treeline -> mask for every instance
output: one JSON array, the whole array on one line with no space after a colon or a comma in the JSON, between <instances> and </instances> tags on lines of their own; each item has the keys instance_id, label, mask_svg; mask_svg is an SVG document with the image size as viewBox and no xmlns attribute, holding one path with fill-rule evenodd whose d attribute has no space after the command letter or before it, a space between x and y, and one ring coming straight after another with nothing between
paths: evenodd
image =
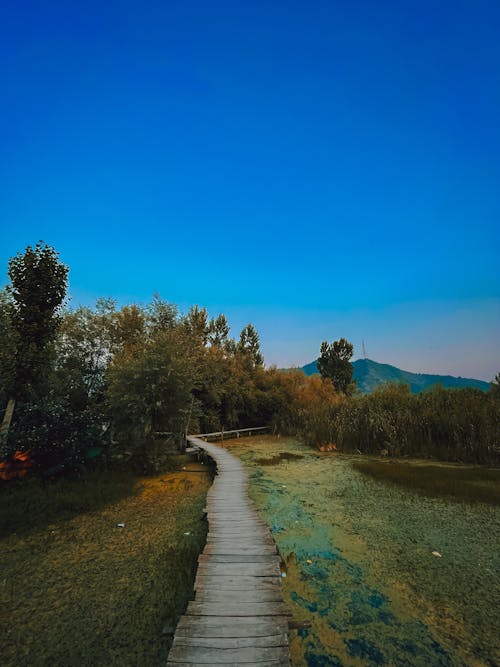
<instances>
[{"instance_id":1,"label":"treeline","mask_svg":"<svg viewBox=\"0 0 500 667\"><path fill-rule=\"evenodd\" d=\"M408 384L388 384L380 387L369 395L344 397L329 408L308 414L302 426L303 433L309 444L318 445L328 442L334 443L339 451L391 456L410 456L471 463L498 464L500 459L500 384L496 381L487 393L475 388L445 389L438 385L427 391L417 394L411 394Z\"/></svg>"},{"instance_id":2,"label":"treeline","mask_svg":"<svg viewBox=\"0 0 500 667\"><path fill-rule=\"evenodd\" d=\"M224 314L211 318L206 309L194 305L186 314L157 295L148 306L130 305L119 308L113 300L100 299L93 308L80 307L75 310L64 310L68 269L61 263L55 250L41 243L12 258L9 264L10 283L0 297L0 400L3 406L15 398L15 409L12 424L0 441L1 457L5 460L17 453L28 452L40 470L50 471L62 466L78 468L97 455L109 462L125 464L148 470L157 469L165 461L166 443L178 444L185 433L208 432L247 426L269 425L281 433L296 432L308 408L337 400L333 386L317 378L308 378L299 372L283 373L274 368L264 369L257 330L249 323L235 339L230 336L230 326Z\"/></svg>"},{"instance_id":3,"label":"treeline","mask_svg":"<svg viewBox=\"0 0 500 667\"><path fill-rule=\"evenodd\" d=\"M500 462L500 384L498 376L489 393L471 389L436 389L413 396L406 385L387 385L366 396L358 396L352 377L352 344L342 338L330 344L322 342L318 366L322 374L308 377L299 370L286 372L264 367L257 330L250 323L233 339L226 316L210 317L206 309L195 305L185 313L157 296L147 306L129 305L119 308L111 299L99 299L94 307L64 310L68 271L53 248L40 243L9 260L9 285L0 294L0 406L15 406L12 423L0 433L0 477L8 478L10 469L32 466L43 472L87 466L95 457L110 464L132 466L141 470L156 470L166 462L168 445L179 445L185 434L267 425L276 433L297 435L313 446L329 445L343 451L394 456L409 455L481 463Z\"/></svg>"}]
</instances>

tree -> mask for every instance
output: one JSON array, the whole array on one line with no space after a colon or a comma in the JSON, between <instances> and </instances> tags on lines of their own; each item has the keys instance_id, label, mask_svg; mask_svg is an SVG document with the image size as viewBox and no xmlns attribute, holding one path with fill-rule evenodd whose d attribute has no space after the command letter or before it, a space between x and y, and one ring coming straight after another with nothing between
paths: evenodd
<instances>
[{"instance_id":1,"label":"tree","mask_svg":"<svg viewBox=\"0 0 500 667\"><path fill-rule=\"evenodd\" d=\"M500 398L500 373L497 373L494 380L490 385L489 394L495 398Z\"/></svg>"},{"instance_id":2,"label":"tree","mask_svg":"<svg viewBox=\"0 0 500 667\"><path fill-rule=\"evenodd\" d=\"M224 314L219 314L216 318L211 320L209 327L209 340L212 346L225 349L227 346L230 329L227 319Z\"/></svg>"},{"instance_id":3,"label":"tree","mask_svg":"<svg viewBox=\"0 0 500 667\"><path fill-rule=\"evenodd\" d=\"M353 345L344 338L340 339L329 344L325 341L321 342L320 352L320 356L317 362L318 369L323 378L328 378L332 383L335 389L344 394L349 395L354 391L353 370L353 366L350 362L353 352Z\"/></svg>"},{"instance_id":4,"label":"tree","mask_svg":"<svg viewBox=\"0 0 500 667\"><path fill-rule=\"evenodd\" d=\"M12 300L6 290L0 290L0 409L4 407L13 392L14 387L15 371L16 338L13 323L13 309Z\"/></svg>"},{"instance_id":5,"label":"tree","mask_svg":"<svg viewBox=\"0 0 500 667\"><path fill-rule=\"evenodd\" d=\"M153 337L144 340L136 347L125 347L114 356L108 371L108 397L113 424L115 443L121 451L125 450L144 467L156 469L158 452L155 443L154 433L158 431L180 434L184 431L192 399L192 392L197 371L195 361L191 353L191 343L181 325L168 330L156 331Z\"/></svg>"},{"instance_id":6,"label":"tree","mask_svg":"<svg viewBox=\"0 0 500 667\"><path fill-rule=\"evenodd\" d=\"M194 344L200 344L203 346L207 345L209 334L209 328L208 313L206 308L200 308L197 306L191 306L187 314L184 318L184 326L187 332L191 337Z\"/></svg>"},{"instance_id":7,"label":"tree","mask_svg":"<svg viewBox=\"0 0 500 667\"><path fill-rule=\"evenodd\" d=\"M106 371L114 352L118 346L116 339L118 331L116 305L111 299L98 299L95 309L80 307L73 311L68 311L63 314L56 339L56 370L54 380L60 394L68 398L74 409L83 409L91 404L95 406L104 402L104 393L106 381ZM119 339L123 339L122 333Z\"/></svg>"},{"instance_id":8,"label":"tree","mask_svg":"<svg viewBox=\"0 0 500 667\"><path fill-rule=\"evenodd\" d=\"M50 345L54 339L60 319L59 310L66 296L68 267L60 262L56 250L40 241L34 248L28 246L23 254L19 253L9 260L8 273L11 283L8 288L13 300L12 315L12 322L16 335L15 376L13 391L15 397L23 399L32 398L38 394L45 374L50 365Z\"/></svg>"},{"instance_id":9,"label":"tree","mask_svg":"<svg viewBox=\"0 0 500 667\"><path fill-rule=\"evenodd\" d=\"M260 343L259 336L254 326L250 323L241 331L240 338L237 347L237 351L244 357L249 359L254 367L258 367L263 366L264 361L260 349Z\"/></svg>"}]
</instances>

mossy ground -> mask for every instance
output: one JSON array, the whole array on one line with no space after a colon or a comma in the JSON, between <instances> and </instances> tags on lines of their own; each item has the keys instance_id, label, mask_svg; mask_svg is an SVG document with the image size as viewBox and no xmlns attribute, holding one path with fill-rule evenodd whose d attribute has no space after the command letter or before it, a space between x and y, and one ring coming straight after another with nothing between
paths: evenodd
<instances>
[{"instance_id":1,"label":"mossy ground","mask_svg":"<svg viewBox=\"0 0 500 667\"><path fill-rule=\"evenodd\" d=\"M483 466L422 462L424 461L360 459L353 462L354 468L380 481L392 483L429 497L442 497L470 503L482 502L496 505L500 505L500 468L490 468Z\"/></svg>"},{"instance_id":2,"label":"mossy ground","mask_svg":"<svg viewBox=\"0 0 500 667\"><path fill-rule=\"evenodd\" d=\"M211 477L205 467L185 460L186 470L138 478L126 473L93 473L79 480L64 480L42 487L34 483L4 490L0 496L0 516L6 519L1 547L2 563L0 589L2 665L13 666L157 665L164 664L172 636L163 633L165 626L173 628L191 593L197 558L204 544L207 529L202 514Z\"/></svg>"},{"instance_id":3,"label":"mossy ground","mask_svg":"<svg viewBox=\"0 0 500 667\"><path fill-rule=\"evenodd\" d=\"M374 665L444 667L491 665L500 664L498 633L500 622L496 594L500 565L498 538L500 530L500 509L494 504L482 502L485 487L489 495L498 473L485 468L444 464L447 491L443 497L435 472L429 477L428 462L403 462L409 474L397 483L384 483L355 469L359 464L391 467L388 461L315 452L294 439L265 437L234 440L224 444L249 465L250 493L269 524L288 570L282 584L295 619L309 621L312 626L291 634L291 651L293 667L306 665L310 667L329 666L357 667ZM469 497L476 482L480 499ZM432 476L434 486L424 482Z\"/></svg>"}]
</instances>

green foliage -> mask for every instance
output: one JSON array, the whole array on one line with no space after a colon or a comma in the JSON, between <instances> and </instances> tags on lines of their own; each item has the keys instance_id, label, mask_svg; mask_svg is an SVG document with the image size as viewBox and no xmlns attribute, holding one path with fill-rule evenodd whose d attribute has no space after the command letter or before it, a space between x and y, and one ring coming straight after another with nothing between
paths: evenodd
<instances>
[{"instance_id":1,"label":"green foliage","mask_svg":"<svg viewBox=\"0 0 500 667\"><path fill-rule=\"evenodd\" d=\"M241 332L238 344L237 345L237 352L250 362L255 367L259 367L263 366L263 357L260 350L260 344L259 335L252 324L248 324Z\"/></svg>"},{"instance_id":2,"label":"green foliage","mask_svg":"<svg viewBox=\"0 0 500 667\"><path fill-rule=\"evenodd\" d=\"M211 320L209 327L209 342L214 347L227 350L230 327L226 318L223 314L219 314L216 318Z\"/></svg>"},{"instance_id":3,"label":"green foliage","mask_svg":"<svg viewBox=\"0 0 500 667\"><path fill-rule=\"evenodd\" d=\"M438 386L429 391L418 394L411 394L407 385L387 384L367 396L348 398L334 406L329 417L333 424L333 440L343 451L357 451L372 454L403 455L438 458L444 460L480 463L498 463L500 459L500 405L494 397L477 389L444 389Z\"/></svg>"},{"instance_id":4,"label":"green foliage","mask_svg":"<svg viewBox=\"0 0 500 667\"><path fill-rule=\"evenodd\" d=\"M56 392L66 396L75 410L80 410L92 406L95 410L99 406L104 410L107 366L117 348L117 332L115 303L110 300L101 299L97 301L95 309L84 307L63 314L56 341L56 362L53 380Z\"/></svg>"},{"instance_id":5,"label":"green foliage","mask_svg":"<svg viewBox=\"0 0 500 667\"><path fill-rule=\"evenodd\" d=\"M181 325L169 330L151 332L150 336L134 342L132 346L126 346L114 356L108 372L109 385L107 395L113 426L113 437L115 444L115 454L128 456L140 464L143 469L156 469L158 464L158 453L154 441L154 432L184 433L196 376L195 358L191 354L192 342Z\"/></svg>"},{"instance_id":6,"label":"green foliage","mask_svg":"<svg viewBox=\"0 0 500 667\"><path fill-rule=\"evenodd\" d=\"M500 399L500 373L497 373L493 382L491 383L489 392L494 398L499 399Z\"/></svg>"},{"instance_id":7,"label":"green foliage","mask_svg":"<svg viewBox=\"0 0 500 667\"><path fill-rule=\"evenodd\" d=\"M340 392L347 395L352 394L354 390L353 375L353 367L350 361L353 354L353 345L343 338L329 344L325 341L321 342L320 353L317 363L318 370L323 378L328 378L332 383L335 389Z\"/></svg>"},{"instance_id":8,"label":"green foliage","mask_svg":"<svg viewBox=\"0 0 500 667\"><path fill-rule=\"evenodd\" d=\"M60 262L56 251L40 241L34 248L28 246L23 254L19 253L9 260L8 272L11 283L7 288L12 296L12 324L16 333L15 375L12 390L17 399L31 399L44 394L46 373L50 366L51 357L49 348L55 336L60 319L58 314L66 293L68 268Z\"/></svg>"},{"instance_id":9,"label":"green foliage","mask_svg":"<svg viewBox=\"0 0 500 667\"><path fill-rule=\"evenodd\" d=\"M20 407L15 422L9 431L3 455L16 450L25 451L30 450L39 469L43 471L64 464L69 470L84 463L86 449L100 442L100 427L90 411L74 412L68 402L60 398L44 398L36 402L26 403Z\"/></svg>"}]
</instances>

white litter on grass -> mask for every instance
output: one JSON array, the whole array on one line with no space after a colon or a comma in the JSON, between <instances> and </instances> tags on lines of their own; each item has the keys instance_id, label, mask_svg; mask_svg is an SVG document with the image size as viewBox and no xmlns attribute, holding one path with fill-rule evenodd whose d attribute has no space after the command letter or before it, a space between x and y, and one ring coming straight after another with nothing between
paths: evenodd
<instances>
[{"instance_id":1,"label":"white litter on grass","mask_svg":"<svg viewBox=\"0 0 500 667\"><path fill-rule=\"evenodd\" d=\"M184 532L185 537L186 536L190 535L190 532Z\"/></svg>"},{"instance_id":2,"label":"white litter on grass","mask_svg":"<svg viewBox=\"0 0 500 667\"><path fill-rule=\"evenodd\" d=\"M443 556L437 551L432 551L432 555L435 557L441 558Z\"/></svg>"},{"instance_id":3,"label":"white litter on grass","mask_svg":"<svg viewBox=\"0 0 500 667\"><path fill-rule=\"evenodd\" d=\"M286 576L287 576L285 572L282 572L281 575L282 578L286 578Z\"/></svg>"},{"instance_id":4,"label":"white litter on grass","mask_svg":"<svg viewBox=\"0 0 500 667\"><path fill-rule=\"evenodd\" d=\"M122 528L125 527L125 523L118 523L117 526L118 527Z\"/></svg>"}]
</instances>

